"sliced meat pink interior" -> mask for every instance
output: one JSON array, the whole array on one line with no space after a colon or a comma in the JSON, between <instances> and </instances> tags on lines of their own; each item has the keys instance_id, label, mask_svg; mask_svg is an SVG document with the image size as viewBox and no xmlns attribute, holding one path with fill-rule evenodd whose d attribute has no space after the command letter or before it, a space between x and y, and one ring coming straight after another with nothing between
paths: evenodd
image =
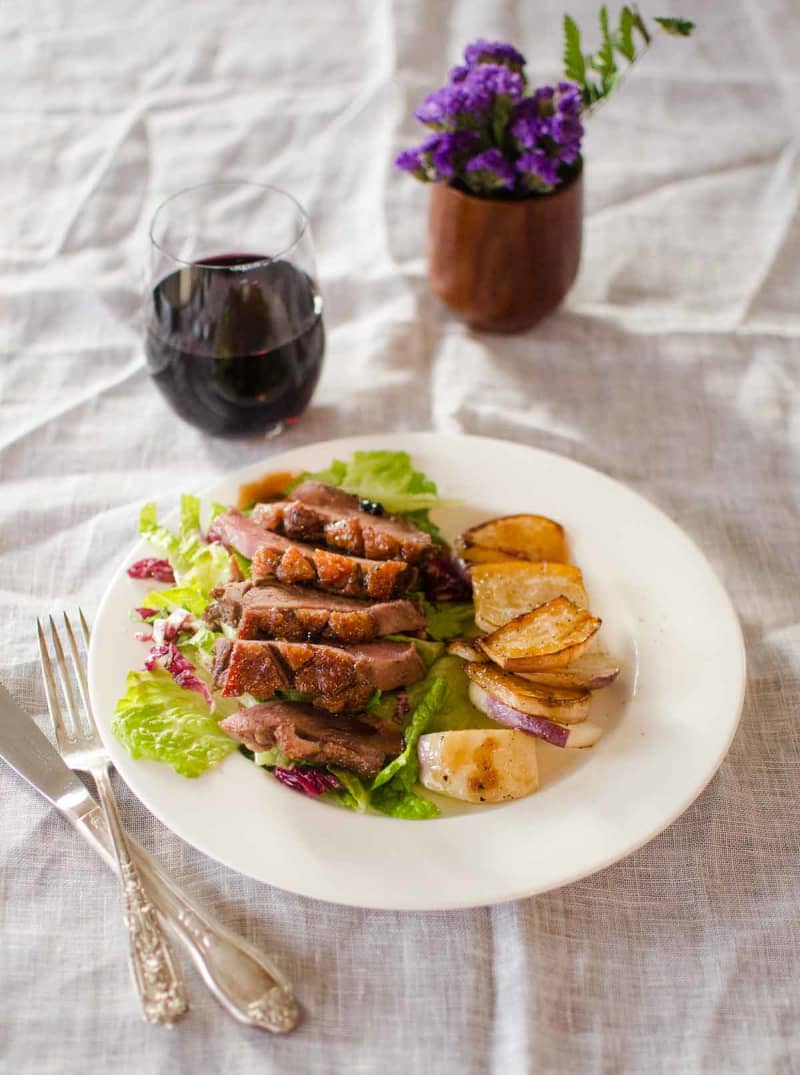
<instances>
[{"instance_id":1,"label":"sliced meat pink interior","mask_svg":"<svg viewBox=\"0 0 800 1075\"><path fill-rule=\"evenodd\" d=\"M258 704L241 710L222 721L221 726L228 734L255 752L264 751L276 746L292 760L318 764L330 764L351 770L366 778L376 775L388 760L396 756L402 748L402 735L398 728L369 716L338 716L324 715L307 705L277 701Z\"/></svg>"}]
</instances>

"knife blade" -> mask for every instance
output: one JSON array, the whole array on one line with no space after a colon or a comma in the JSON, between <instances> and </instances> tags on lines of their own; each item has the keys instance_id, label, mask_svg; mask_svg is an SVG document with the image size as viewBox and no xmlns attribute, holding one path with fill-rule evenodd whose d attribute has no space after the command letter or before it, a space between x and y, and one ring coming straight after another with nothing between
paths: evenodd
<instances>
[{"instance_id":1,"label":"knife blade","mask_svg":"<svg viewBox=\"0 0 800 1075\"><path fill-rule=\"evenodd\" d=\"M130 836L127 844L146 878L154 905L168 927L183 944L212 995L238 1022L275 1033L286 1033L294 1029L300 1020L300 1010L289 982L269 958L244 939L232 933L190 898ZM52 744L0 682L0 757L53 805L113 870L117 866L111 848L111 838L102 810L81 780L71 771Z\"/></svg>"},{"instance_id":2,"label":"knife blade","mask_svg":"<svg viewBox=\"0 0 800 1075\"><path fill-rule=\"evenodd\" d=\"M97 806L86 786L65 763L52 744L34 722L20 707L0 682L0 756L13 769L63 813L74 824Z\"/></svg>"}]
</instances>

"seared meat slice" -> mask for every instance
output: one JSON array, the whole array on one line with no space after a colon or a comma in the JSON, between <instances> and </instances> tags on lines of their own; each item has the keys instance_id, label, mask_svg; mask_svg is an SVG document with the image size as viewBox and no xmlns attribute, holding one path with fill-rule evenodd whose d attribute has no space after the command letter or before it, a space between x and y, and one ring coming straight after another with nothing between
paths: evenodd
<instances>
[{"instance_id":1,"label":"seared meat slice","mask_svg":"<svg viewBox=\"0 0 800 1075\"><path fill-rule=\"evenodd\" d=\"M353 557L293 542L277 534L264 531L265 541L253 557L251 571L253 580L259 582L274 579L284 583L307 583L328 591L356 597L367 597L377 600L390 600L403 595L417 580L417 570L401 560L375 561Z\"/></svg>"},{"instance_id":2,"label":"seared meat slice","mask_svg":"<svg viewBox=\"0 0 800 1075\"><path fill-rule=\"evenodd\" d=\"M256 753L276 746L292 760L335 765L355 772L364 777L376 776L390 758L397 756L402 748L402 735L397 728L367 714L352 716L333 716L321 714L310 706L280 701L272 701L245 708L223 720L220 726L230 735Z\"/></svg>"},{"instance_id":3,"label":"seared meat slice","mask_svg":"<svg viewBox=\"0 0 800 1075\"><path fill-rule=\"evenodd\" d=\"M222 541L226 547L235 549L244 557L251 560L258 549L265 541L265 533L264 529L247 516L243 515L237 510L232 509L221 514L213 521L211 529Z\"/></svg>"},{"instance_id":4,"label":"seared meat slice","mask_svg":"<svg viewBox=\"0 0 800 1075\"><path fill-rule=\"evenodd\" d=\"M254 586L250 580L235 582L216 587L211 593L214 599L208 606L203 614L203 618L210 627L217 629L223 624L237 625L241 620L246 593Z\"/></svg>"},{"instance_id":5,"label":"seared meat slice","mask_svg":"<svg viewBox=\"0 0 800 1075\"><path fill-rule=\"evenodd\" d=\"M311 479L304 482L295 488L291 494L293 499L326 508L338 509L343 512L361 511L361 501L356 495L331 485Z\"/></svg>"},{"instance_id":6,"label":"seared meat slice","mask_svg":"<svg viewBox=\"0 0 800 1075\"><path fill-rule=\"evenodd\" d=\"M357 497L319 482L308 481L295 490L292 499L255 505L251 518L267 529L297 540L325 545L355 555L377 560L401 559L413 563L418 562L432 546L431 536L403 519L386 514L377 516L362 510Z\"/></svg>"},{"instance_id":7,"label":"seared meat slice","mask_svg":"<svg viewBox=\"0 0 800 1075\"><path fill-rule=\"evenodd\" d=\"M425 669L413 643L383 641L344 646L276 641L239 640L225 647L226 640L218 644L214 673L215 686L222 687L223 696L238 696L247 692L260 699L270 699L277 691L293 689L309 696L314 706L334 712L363 710L376 689L389 690L416 682L424 677Z\"/></svg>"},{"instance_id":8,"label":"seared meat slice","mask_svg":"<svg viewBox=\"0 0 800 1075\"><path fill-rule=\"evenodd\" d=\"M250 583L233 583L215 592L216 599L206 612L206 621L212 623L224 622L239 626L239 639L275 638L291 641L310 641L320 639L351 643L367 642L383 635L418 630L424 626L424 617L418 606L408 599L378 603L317 591L306 587L269 584L254 586Z\"/></svg>"},{"instance_id":9,"label":"seared meat slice","mask_svg":"<svg viewBox=\"0 0 800 1075\"><path fill-rule=\"evenodd\" d=\"M224 542L252 560L251 573L254 582L277 581L286 584L311 584L328 591L378 600L390 600L403 594L417 581L417 570L400 559L379 561L348 556L294 541L279 534L262 529L251 519L232 511L219 515L213 526Z\"/></svg>"}]
</instances>

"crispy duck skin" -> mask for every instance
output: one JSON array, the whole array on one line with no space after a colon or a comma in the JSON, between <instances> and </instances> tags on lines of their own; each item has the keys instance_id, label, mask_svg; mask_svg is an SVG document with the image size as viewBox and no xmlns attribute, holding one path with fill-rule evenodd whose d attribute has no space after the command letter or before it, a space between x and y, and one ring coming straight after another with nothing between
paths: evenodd
<instances>
[{"instance_id":1,"label":"crispy duck skin","mask_svg":"<svg viewBox=\"0 0 800 1075\"><path fill-rule=\"evenodd\" d=\"M357 556L375 560L403 560L410 563L418 563L432 546L431 536L402 518L385 514L376 515L362 510L359 498L316 481L307 481L297 488L290 499L255 505L251 519L267 529L295 540L318 544Z\"/></svg>"},{"instance_id":2,"label":"crispy duck skin","mask_svg":"<svg viewBox=\"0 0 800 1075\"><path fill-rule=\"evenodd\" d=\"M417 631L424 627L424 616L417 604L407 599L374 603L360 599L317 591L307 587L267 584L255 586L249 581L220 587L214 594L215 599L206 611L205 618L212 627L224 623L239 626L238 637L244 639L273 638L290 641L309 641L324 640L349 643L367 642L388 634Z\"/></svg>"},{"instance_id":3,"label":"crispy duck skin","mask_svg":"<svg viewBox=\"0 0 800 1075\"><path fill-rule=\"evenodd\" d=\"M277 691L295 690L309 697L314 706L332 712L357 711L365 708L375 690L390 690L416 682L424 677L425 669L413 643L380 641L346 646L278 641L224 640L218 642L214 671L214 684L228 697L248 693L261 700L271 699Z\"/></svg>"},{"instance_id":4,"label":"crispy duck skin","mask_svg":"<svg viewBox=\"0 0 800 1075\"><path fill-rule=\"evenodd\" d=\"M215 519L214 528L226 545L231 546L251 561L251 575L254 582L276 581L285 584L311 585L330 592L385 601L399 597L413 586L417 578L416 568L402 560L372 560L346 555L295 541L261 527L251 519L231 510Z\"/></svg>"}]
</instances>

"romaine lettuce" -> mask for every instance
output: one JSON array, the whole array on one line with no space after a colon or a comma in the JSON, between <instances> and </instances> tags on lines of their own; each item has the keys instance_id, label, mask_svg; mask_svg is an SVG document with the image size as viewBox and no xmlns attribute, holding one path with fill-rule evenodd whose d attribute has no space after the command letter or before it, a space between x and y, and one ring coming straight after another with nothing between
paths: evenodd
<instances>
[{"instance_id":1,"label":"romaine lettuce","mask_svg":"<svg viewBox=\"0 0 800 1075\"><path fill-rule=\"evenodd\" d=\"M403 751L378 773L371 784L370 795L371 805L378 810L391 816L409 819L422 819L438 816L439 811L435 804L411 791L418 777L417 743L420 735L424 733L435 716L444 706L448 691L446 681L433 677L424 695L417 704L405 729Z\"/></svg>"},{"instance_id":2,"label":"romaine lettuce","mask_svg":"<svg viewBox=\"0 0 800 1075\"><path fill-rule=\"evenodd\" d=\"M347 463L336 459L328 468L318 472L304 474L300 480L313 479L340 487L365 499L382 504L388 511L401 514L422 513L416 521L417 525L428 524L427 511L453 502L439 499L436 485L421 472L414 469L410 456L405 451L356 451Z\"/></svg>"},{"instance_id":3,"label":"romaine lettuce","mask_svg":"<svg viewBox=\"0 0 800 1075\"><path fill-rule=\"evenodd\" d=\"M475 630L474 615L474 605L470 602L449 602L433 603L424 601L424 610L426 625L426 632L432 639L440 641L471 634Z\"/></svg>"},{"instance_id":4,"label":"romaine lettuce","mask_svg":"<svg viewBox=\"0 0 800 1075\"><path fill-rule=\"evenodd\" d=\"M425 694L431 683L438 679L446 684L447 694L445 703L433 713L425 731L433 732L474 728L492 728L497 727L496 723L483 715L471 702L468 695L469 681L463 669L463 662L457 657L450 655L443 655L433 664L424 680L407 688L411 706L414 707Z\"/></svg>"},{"instance_id":5,"label":"romaine lettuce","mask_svg":"<svg viewBox=\"0 0 800 1075\"><path fill-rule=\"evenodd\" d=\"M228 581L230 574L230 556L223 546L217 543L205 543L200 530L200 500L194 496L184 495L181 499L181 520L177 534L158 523L156 505L152 503L145 504L140 513L139 531L152 545L164 552L173 569L177 585L170 590L154 591L145 598L147 607L169 608L183 607L197 615L201 614L208 602L210 590L217 585Z\"/></svg>"},{"instance_id":6,"label":"romaine lettuce","mask_svg":"<svg viewBox=\"0 0 800 1075\"><path fill-rule=\"evenodd\" d=\"M360 778L353 772L328 765L328 770L337 778L342 786L341 790L330 792L341 805L359 812L364 812L369 804L369 791Z\"/></svg>"},{"instance_id":7,"label":"romaine lettuce","mask_svg":"<svg viewBox=\"0 0 800 1075\"><path fill-rule=\"evenodd\" d=\"M158 668L151 672L128 672L125 694L118 701L112 726L113 732L135 759L144 758L170 764L180 776L197 777L237 749L237 744L218 728L218 721L239 707L236 699L219 703L213 716L201 694L179 687L166 672Z\"/></svg>"}]
</instances>

